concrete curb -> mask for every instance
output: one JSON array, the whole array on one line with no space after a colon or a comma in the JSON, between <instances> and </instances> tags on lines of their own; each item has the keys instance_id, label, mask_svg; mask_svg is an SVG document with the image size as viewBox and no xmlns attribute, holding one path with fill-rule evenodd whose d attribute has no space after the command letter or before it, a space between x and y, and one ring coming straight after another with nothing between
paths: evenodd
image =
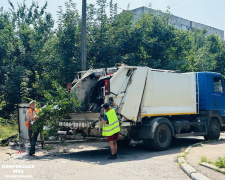
<instances>
[{"instance_id":1,"label":"concrete curb","mask_svg":"<svg viewBox=\"0 0 225 180\"><path fill-rule=\"evenodd\" d=\"M219 171L217 172L225 173L225 168L219 168L216 166L215 165L204 162L203 162L201 163L200 164L200 165L208 168L214 170Z\"/></svg>"},{"instance_id":2,"label":"concrete curb","mask_svg":"<svg viewBox=\"0 0 225 180\"><path fill-rule=\"evenodd\" d=\"M199 173L191 166L187 163L184 157L187 155L192 148L200 145L214 142L218 141L222 141L225 140L225 139L222 138L218 140L207 141L209 142L205 141L198 143L194 144L185 149L185 151L181 153L180 152L178 156L177 157L177 161L179 164L181 168L191 179L198 180L210 180L209 178L205 176L200 173Z\"/></svg>"},{"instance_id":3,"label":"concrete curb","mask_svg":"<svg viewBox=\"0 0 225 180\"><path fill-rule=\"evenodd\" d=\"M180 167L181 167L181 168L187 175L191 177L192 173L196 173L196 171L193 167L186 163L182 163Z\"/></svg>"},{"instance_id":4,"label":"concrete curb","mask_svg":"<svg viewBox=\"0 0 225 180\"><path fill-rule=\"evenodd\" d=\"M203 175L199 173L192 173L191 176L192 179L197 180L209 180L209 178L208 178Z\"/></svg>"},{"instance_id":5,"label":"concrete curb","mask_svg":"<svg viewBox=\"0 0 225 180\"><path fill-rule=\"evenodd\" d=\"M187 163L184 157L185 157L187 153L188 154L190 150L194 147L203 144L201 143L198 143L194 144L185 149L185 151L181 153L177 156L177 161L180 165L181 169L192 179L197 180L210 180L209 178L205 176L200 173L197 173L197 172L192 166Z\"/></svg>"}]
</instances>

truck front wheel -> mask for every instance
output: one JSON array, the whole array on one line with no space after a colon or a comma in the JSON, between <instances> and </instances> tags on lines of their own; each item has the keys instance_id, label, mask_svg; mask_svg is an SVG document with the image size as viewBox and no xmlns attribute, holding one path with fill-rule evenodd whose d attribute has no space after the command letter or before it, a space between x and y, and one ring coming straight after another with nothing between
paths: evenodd
<instances>
[{"instance_id":1,"label":"truck front wheel","mask_svg":"<svg viewBox=\"0 0 225 180\"><path fill-rule=\"evenodd\" d=\"M209 124L208 131L208 133L205 137L204 135L205 140L218 140L220 136L220 126L219 122L215 119L212 119Z\"/></svg>"}]
</instances>

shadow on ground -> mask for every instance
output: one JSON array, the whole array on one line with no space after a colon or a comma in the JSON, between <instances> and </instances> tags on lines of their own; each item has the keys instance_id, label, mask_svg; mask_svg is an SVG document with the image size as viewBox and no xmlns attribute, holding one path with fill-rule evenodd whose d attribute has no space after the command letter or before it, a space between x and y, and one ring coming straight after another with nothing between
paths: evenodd
<instances>
[{"instance_id":1,"label":"shadow on ground","mask_svg":"<svg viewBox=\"0 0 225 180\"><path fill-rule=\"evenodd\" d=\"M109 160L107 159L110 154L110 151L108 146L102 146L94 150L85 150L85 149L78 152L64 153L66 154L46 156L46 155L39 156L34 156L30 157L29 155L25 155L19 158L24 159L28 161L45 160L54 159L62 159L66 160L66 159L70 160L85 162L102 165L109 164L114 162L137 161L152 158L159 156L164 156L174 154L174 155L180 153L182 149L186 148L190 145L203 141L203 139L201 138L179 138L174 140L171 146L168 150L162 151L155 151L147 149L141 142L135 143L135 142L126 147L119 147L118 149L118 153L117 157L119 157L115 160Z\"/></svg>"}]
</instances>

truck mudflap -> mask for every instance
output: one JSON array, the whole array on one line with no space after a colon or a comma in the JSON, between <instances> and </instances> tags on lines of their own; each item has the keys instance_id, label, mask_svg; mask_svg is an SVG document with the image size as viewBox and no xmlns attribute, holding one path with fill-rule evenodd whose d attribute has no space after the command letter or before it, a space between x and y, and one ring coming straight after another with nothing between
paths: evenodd
<instances>
[{"instance_id":1,"label":"truck mudflap","mask_svg":"<svg viewBox=\"0 0 225 180\"><path fill-rule=\"evenodd\" d=\"M163 117L158 117L151 120L148 120L144 121L139 130L139 138L142 139L153 139L154 137L155 131L158 125L162 123L164 123L168 124L171 129L172 135L173 137L174 135L174 129L171 122L167 119Z\"/></svg>"}]
</instances>

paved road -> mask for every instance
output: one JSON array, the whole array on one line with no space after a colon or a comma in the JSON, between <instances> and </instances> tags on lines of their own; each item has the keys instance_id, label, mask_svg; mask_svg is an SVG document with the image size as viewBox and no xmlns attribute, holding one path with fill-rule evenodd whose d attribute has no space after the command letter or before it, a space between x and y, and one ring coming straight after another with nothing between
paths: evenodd
<instances>
[{"instance_id":1,"label":"paved road","mask_svg":"<svg viewBox=\"0 0 225 180\"><path fill-rule=\"evenodd\" d=\"M202 141L204 138L184 138L175 140L169 150L157 152L158 151L152 151L145 148L142 143L133 143L128 147L120 148L118 152L118 159L114 160L108 160L109 150L107 143L87 143L71 145L63 147L67 153L66 154L46 156L45 152L38 150L35 157L30 157L25 153L19 156L14 154L1 157L1 165L34 165L34 168L28 169L23 169L22 175L31 175L35 179L88 179L95 179L99 180L104 179L155 179L190 179L179 167L175 161L177 154L181 152L181 149L198 142ZM1 176L8 175L18 175L18 173L13 172L14 168L1 168ZM62 149L58 148L54 149L62 152Z\"/></svg>"}]
</instances>

